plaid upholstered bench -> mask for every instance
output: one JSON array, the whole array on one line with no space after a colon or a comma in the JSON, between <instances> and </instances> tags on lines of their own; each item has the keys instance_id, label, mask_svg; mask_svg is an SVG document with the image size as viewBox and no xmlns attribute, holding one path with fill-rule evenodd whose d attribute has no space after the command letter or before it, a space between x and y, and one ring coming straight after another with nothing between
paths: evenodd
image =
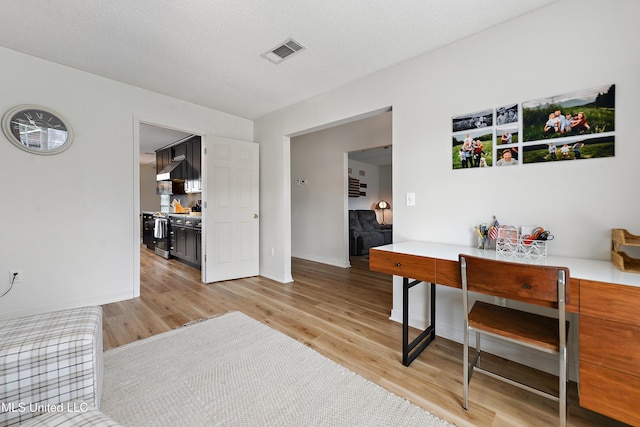
<instances>
[{"instance_id":1,"label":"plaid upholstered bench","mask_svg":"<svg viewBox=\"0 0 640 427\"><path fill-rule=\"evenodd\" d=\"M82 407L76 403L69 406L77 408L64 412L49 412L45 414L34 417L25 422L20 423L20 427L122 427L120 424L96 409L88 408L78 409Z\"/></svg>"},{"instance_id":2,"label":"plaid upholstered bench","mask_svg":"<svg viewBox=\"0 0 640 427\"><path fill-rule=\"evenodd\" d=\"M0 426L16 425L36 416L45 418L67 405L67 417L79 412L92 412L100 407L103 368L102 349L102 307L84 307L0 321Z\"/></svg>"}]
</instances>

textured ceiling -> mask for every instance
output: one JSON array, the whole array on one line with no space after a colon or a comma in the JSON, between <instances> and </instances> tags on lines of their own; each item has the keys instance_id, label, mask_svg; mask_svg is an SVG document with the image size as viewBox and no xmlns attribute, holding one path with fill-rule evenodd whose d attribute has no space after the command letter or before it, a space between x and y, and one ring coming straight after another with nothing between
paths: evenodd
<instances>
[{"instance_id":1,"label":"textured ceiling","mask_svg":"<svg viewBox=\"0 0 640 427\"><path fill-rule=\"evenodd\" d=\"M325 92L367 75L450 43L559 0L271 0L63 0L0 0L0 45L54 62L249 119L254 119ZM277 65L259 56L291 37L307 48Z\"/></svg>"}]
</instances>

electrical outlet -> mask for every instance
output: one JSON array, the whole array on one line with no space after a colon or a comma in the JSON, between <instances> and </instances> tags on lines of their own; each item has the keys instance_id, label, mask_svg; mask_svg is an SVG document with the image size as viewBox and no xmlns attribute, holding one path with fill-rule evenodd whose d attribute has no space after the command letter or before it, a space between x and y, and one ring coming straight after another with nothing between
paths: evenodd
<instances>
[{"instance_id":1,"label":"electrical outlet","mask_svg":"<svg viewBox=\"0 0 640 427\"><path fill-rule=\"evenodd\" d=\"M20 270L10 270L9 284L10 283L18 283L22 282L23 276L22 271Z\"/></svg>"},{"instance_id":2,"label":"electrical outlet","mask_svg":"<svg viewBox=\"0 0 640 427\"><path fill-rule=\"evenodd\" d=\"M502 307L506 307L507 303L506 298L496 297L495 298L495 304L500 306Z\"/></svg>"}]
</instances>

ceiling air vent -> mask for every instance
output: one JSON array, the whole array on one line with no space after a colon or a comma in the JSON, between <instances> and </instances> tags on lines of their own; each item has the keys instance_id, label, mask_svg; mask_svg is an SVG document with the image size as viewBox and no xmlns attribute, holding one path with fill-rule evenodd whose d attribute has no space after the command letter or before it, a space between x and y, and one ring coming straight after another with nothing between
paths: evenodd
<instances>
[{"instance_id":1,"label":"ceiling air vent","mask_svg":"<svg viewBox=\"0 0 640 427\"><path fill-rule=\"evenodd\" d=\"M288 39L288 40L284 42L276 47L260 55L277 64L299 52L305 49L301 44L292 39Z\"/></svg>"}]
</instances>

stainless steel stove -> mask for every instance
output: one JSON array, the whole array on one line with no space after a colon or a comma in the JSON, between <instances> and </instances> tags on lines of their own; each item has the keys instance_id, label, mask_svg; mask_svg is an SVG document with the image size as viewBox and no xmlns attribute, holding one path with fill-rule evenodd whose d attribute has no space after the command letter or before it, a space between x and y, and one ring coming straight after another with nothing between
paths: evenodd
<instances>
[{"instance_id":1,"label":"stainless steel stove","mask_svg":"<svg viewBox=\"0 0 640 427\"><path fill-rule=\"evenodd\" d=\"M154 235L155 253L160 256L166 259L170 259L170 226L167 213L157 212L153 214L154 224Z\"/></svg>"}]
</instances>

